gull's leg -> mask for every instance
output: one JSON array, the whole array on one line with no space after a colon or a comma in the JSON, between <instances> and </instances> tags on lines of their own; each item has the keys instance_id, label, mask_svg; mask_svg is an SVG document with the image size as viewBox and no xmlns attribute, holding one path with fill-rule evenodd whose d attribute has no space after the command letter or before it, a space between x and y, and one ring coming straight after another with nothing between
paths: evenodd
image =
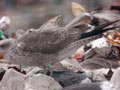
<instances>
[{"instance_id":1,"label":"gull's leg","mask_svg":"<svg viewBox=\"0 0 120 90\"><path fill-rule=\"evenodd\" d=\"M50 75L52 78L53 74L53 69L51 67L50 71Z\"/></svg>"},{"instance_id":2,"label":"gull's leg","mask_svg":"<svg viewBox=\"0 0 120 90\"><path fill-rule=\"evenodd\" d=\"M53 72L52 65L50 64L48 64L48 69L50 72L50 76L52 77L53 76Z\"/></svg>"}]
</instances>

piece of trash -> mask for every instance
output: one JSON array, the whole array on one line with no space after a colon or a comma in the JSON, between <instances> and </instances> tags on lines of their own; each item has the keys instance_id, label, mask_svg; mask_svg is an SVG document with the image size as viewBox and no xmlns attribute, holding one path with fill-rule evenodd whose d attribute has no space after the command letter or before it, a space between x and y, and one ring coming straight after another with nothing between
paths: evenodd
<instances>
[{"instance_id":1,"label":"piece of trash","mask_svg":"<svg viewBox=\"0 0 120 90\"><path fill-rule=\"evenodd\" d=\"M84 14L87 13L84 7L81 5L75 2L72 2L72 12L74 16L76 16L80 14Z\"/></svg>"},{"instance_id":2,"label":"piece of trash","mask_svg":"<svg viewBox=\"0 0 120 90\"><path fill-rule=\"evenodd\" d=\"M113 32L109 32L105 35L104 36L106 39L108 44L114 46L120 47L120 33L116 31L111 31Z\"/></svg>"},{"instance_id":3,"label":"piece of trash","mask_svg":"<svg viewBox=\"0 0 120 90\"><path fill-rule=\"evenodd\" d=\"M0 59L4 59L4 57L0 52Z\"/></svg>"}]
</instances>

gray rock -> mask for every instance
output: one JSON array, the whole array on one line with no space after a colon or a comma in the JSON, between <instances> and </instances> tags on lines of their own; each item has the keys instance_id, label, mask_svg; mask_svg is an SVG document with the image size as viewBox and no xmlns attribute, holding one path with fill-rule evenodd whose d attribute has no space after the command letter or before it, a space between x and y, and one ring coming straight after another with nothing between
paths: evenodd
<instances>
[{"instance_id":1,"label":"gray rock","mask_svg":"<svg viewBox=\"0 0 120 90\"><path fill-rule=\"evenodd\" d=\"M81 63L80 64L81 67L83 68L90 69L94 69L107 68L112 68L110 67L115 68L117 68L119 66L117 61L108 59L101 57L94 56L93 58L87 59Z\"/></svg>"},{"instance_id":2,"label":"gray rock","mask_svg":"<svg viewBox=\"0 0 120 90\"><path fill-rule=\"evenodd\" d=\"M83 83L92 83L92 81L88 78L84 79L83 82L82 80L80 84Z\"/></svg>"},{"instance_id":3,"label":"gray rock","mask_svg":"<svg viewBox=\"0 0 120 90\"><path fill-rule=\"evenodd\" d=\"M25 86L25 90L55 90L53 89L58 90L62 89L62 87L52 78L43 74L35 74L37 75L33 75L33 76L26 79Z\"/></svg>"},{"instance_id":4,"label":"gray rock","mask_svg":"<svg viewBox=\"0 0 120 90\"><path fill-rule=\"evenodd\" d=\"M82 70L79 63L74 59L67 59L63 60L60 62L63 68L74 72L81 71L82 71Z\"/></svg>"},{"instance_id":5,"label":"gray rock","mask_svg":"<svg viewBox=\"0 0 120 90\"><path fill-rule=\"evenodd\" d=\"M107 81L106 77L105 77L103 72L99 70L100 71L96 70L92 70L94 71L86 71L86 75L90 78L91 78L92 81L96 82Z\"/></svg>"},{"instance_id":6,"label":"gray rock","mask_svg":"<svg viewBox=\"0 0 120 90\"><path fill-rule=\"evenodd\" d=\"M0 90L24 90L24 83L25 75L22 74L18 72L13 69L8 69L10 70L7 70L0 84Z\"/></svg>"},{"instance_id":7,"label":"gray rock","mask_svg":"<svg viewBox=\"0 0 120 90\"><path fill-rule=\"evenodd\" d=\"M89 69L93 69L108 68L117 68L119 66L118 62L120 57L119 56L119 51L116 47L108 46L110 47L95 48L93 48L87 52L84 56L84 60L81 64L80 62L81 67Z\"/></svg>"},{"instance_id":8,"label":"gray rock","mask_svg":"<svg viewBox=\"0 0 120 90\"><path fill-rule=\"evenodd\" d=\"M31 67L31 69L30 67L28 71L27 69L27 73L26 77L30 77L31 76L37 72L43 69L39 68L40 67Z\"/></svg>"},{"instance_id":9,"label":"gray rock","mask_svg":"<svg viewBox=\"0 0 120 90\"><path fill-rule=\"evenodd\" d=\"M10 70L7 70L1 82L0 83L0 90L55 90L53 89L59 90L63 88L51 77L47 76L43 74L34 74L34 73L27 75L23 75L25 74L20 73L13 69L8 69Z\"/></svg>"},{"instance_id":10,"label":"gray rock","mask_svg":"<svg viewBox=\"0 0 120 90\"><path fill-rule=\"evenodd\" d=\"M111 88L114 86L110 83L108 82L102 82L100 83L85 83L77 84L66 87L63 89L61 90L115 90Z\"/></svg>"},{"instance_id":11,"label":"gray rock","mask_svg":"<svg viewBox=\"0 0 120 90\"><path fill-rule=\"evenodd\" d=\"M114 86L115 90L120 90L120 66L113 74L112 79L111 77L110 84L111 82Z\"/></svg>"}]
</instances>

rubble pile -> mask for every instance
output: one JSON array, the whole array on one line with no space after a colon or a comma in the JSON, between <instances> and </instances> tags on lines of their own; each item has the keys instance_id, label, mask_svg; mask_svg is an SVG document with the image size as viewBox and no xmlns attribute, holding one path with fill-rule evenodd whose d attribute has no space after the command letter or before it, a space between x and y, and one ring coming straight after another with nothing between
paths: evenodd
<instances>
[{"instance_id":1,"label":"rubble pile","mask_svg":"<svg viewBox=\"0 0 120 90\"><path fill-rule=\"evenodd\" d=\"M43 24L40 28L36 29L31 29L26 31L19 30L16 34L15 38L4 39L0 41L0 90L120 90L120 77L119 79L120 73L120 19L120 15L111 11L94 11L90 13L85 10L83 6L73 2L72 5L72 11L75 18L65 26L60 26L60 19L61 15L58 16L50 20Z\"/></svg>"}]
</instances>

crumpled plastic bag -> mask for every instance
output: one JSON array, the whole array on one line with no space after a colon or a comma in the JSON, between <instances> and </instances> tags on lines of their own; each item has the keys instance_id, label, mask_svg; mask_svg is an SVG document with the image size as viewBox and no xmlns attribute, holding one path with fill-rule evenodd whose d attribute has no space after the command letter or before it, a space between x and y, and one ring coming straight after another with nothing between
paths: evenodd
<instances>
[{"instance_id":1,"label":"crumpled plastic bag","mask_svg":"<svg viewBox=\"0 0 120 90\"><path fill-rule=\"evenodd\" d=\"M75 73L77 72L73 72L66 70L54 70L53 73L53 77L58 83L59 81L59 85L60 83L62 87L64 87L75 84L78 84L82 81L88 77L84 74L86 73L81 72ZM38 72L39 74L40 72L44 74L50 75L50 72L45 70L42 70Z\"/></svg>"},{"instance_id":2,"label":"crumpled plastic bag","mask_svg":"<svg viewBox=\"0 0 120 90\"><path fill-rule=\"evenodd\" d=\"M98 48L107 47L108 45L108 44L105 38L103 37L101 38L100 38L91 42L92 48Z\"/></svg>"}]
</instances>

